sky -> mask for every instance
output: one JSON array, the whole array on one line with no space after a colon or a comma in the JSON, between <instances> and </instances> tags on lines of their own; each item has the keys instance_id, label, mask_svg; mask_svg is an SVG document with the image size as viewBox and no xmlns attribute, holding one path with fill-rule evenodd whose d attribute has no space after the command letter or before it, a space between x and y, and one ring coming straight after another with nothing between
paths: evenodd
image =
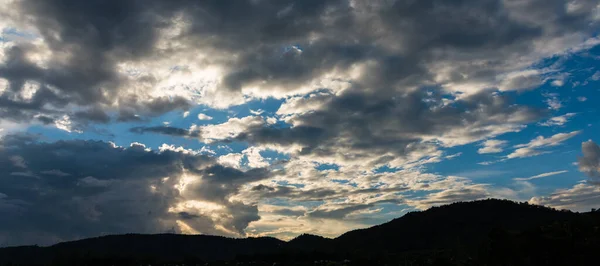
<instances>
[{"instance_id":1,"label":"sky","mask_svg":"<svg viewBox=\"0 0 600 266\"><path fill-rule=\"evenodd\" d=\"M131 233L160 233L207 234L234 237L271 236L286 240L307 232L333 238L349 230L381 224L410 212L459 201L499 198L577 211L600 208L600 4L594 0L370 0L241 0L237 1L161 0L86 1L72 0L0 0L0 246L43 245L101 235Z\"/></svg>"}]
</instances>

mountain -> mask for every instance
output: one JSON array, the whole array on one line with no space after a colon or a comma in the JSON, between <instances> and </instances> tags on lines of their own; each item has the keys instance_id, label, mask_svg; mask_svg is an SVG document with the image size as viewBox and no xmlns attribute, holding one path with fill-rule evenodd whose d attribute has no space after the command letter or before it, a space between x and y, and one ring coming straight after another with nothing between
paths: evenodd
<instances>
[{"instance_id":1,"label":"mountain","mask_svg":"<svg viewBox=\"0 0 600 266\"><path fill-rule=\"evenodd\" d=\"M384 224L365 229L350 231L334 239L305 234L287 242L270 237L238 239L213 236L161 234L157 235L142 235L134 234L99 237L57 244L49 247L16 247L0 249L0 265L130 265L179 263L209 265L221 265L227 263L242 265L272 265L278 263L285 265L312 265L319 263L330 265L369 265L384 264L419 265L593 265L600 247L600 212L576 213L511 201L490 199L478 201L458 203L432 208L426 211L410 213Z\"/></svg>"},{"instance_id":2,"label":"mountain","mask_svg":"<svg viewBox=\"0 0 600 266\"><path fill-rule=\"evenodd\" d=\"M78 264L84 261L92 261L101 263L116 262L137 262L160 263L187 261L203 261L234 260L236 256L265 254L281 248L286 242L270 237L237 239L216 236L200 235L157 234L152 235L129 234L125 235L113 235L61 243L48 247L37 247L33 246L8 248L0 249L0 265L12 263L17 264L55 265Z\"/></svg>"},{"instance_id":3,"label":"mountain","mask_svg":"<svg viewBox=\"0 0 600 266\"><path fill-rule=\"evenodd\" d=\"M548 208L535 205L521 204L506 200L485 200L465 203L456 203L440 207L435 207L423 212L413 212L384 224L365 229L356 230L343 234L335 240L346 249L360 249L364 248L376 250L387 250L391 251L404 250L442 248L452 246L474 244L484 240L492 229L501 228L511 231L521 231L537 225L550 223L556 221L567 221L579 215L571 212L558 211ZM399 239L409 239L411 240L398 242Z\"/></svg>"}]
</instances>

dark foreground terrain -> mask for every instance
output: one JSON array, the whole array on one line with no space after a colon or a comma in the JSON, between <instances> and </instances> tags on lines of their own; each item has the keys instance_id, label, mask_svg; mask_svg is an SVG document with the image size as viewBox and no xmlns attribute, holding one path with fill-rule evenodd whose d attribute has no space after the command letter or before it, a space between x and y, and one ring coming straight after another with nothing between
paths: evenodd
<instances>
[{"instance_id":1,"label":"dark foreground terrain","mask_svg":"<svg viewBox=\"0 0 600 266\"><path fill-rule=\"evenodd\" d=\"M310 235L303 235L288 242L266 237L260 238L234 239L214 236L161 234L157 235L125 235L107 236L62 243L48 247L27 246L0 249L0 265L600 265L600 212L576 213L503 200L483 200L436 207L422 212L413 212L387 223L366 229L351 231L333 239Z\"/></svg>"}]
</instances>

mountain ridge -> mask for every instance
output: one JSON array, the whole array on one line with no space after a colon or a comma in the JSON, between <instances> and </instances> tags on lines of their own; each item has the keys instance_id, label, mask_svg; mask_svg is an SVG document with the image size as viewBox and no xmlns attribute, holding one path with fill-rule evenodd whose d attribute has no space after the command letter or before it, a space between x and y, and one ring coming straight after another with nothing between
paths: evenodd
<instances>
[{"instance_id":1,"label":"mountain ridge","mask_svg":"<svg viewBox=\"0 0 600 266\"><path fill-rule=\"evenodd\" d=\"M0 248L0 265L18 264L52 265L55 261L63 265L109 260L116 266L122 261L163 263L187 261L198 261L216 263L220 261L299 261L316 259L345 260L350 257L354 261L369 260L396 261L401 258L409 262L432 257L456 262L461 261L462 265L469 265L469 260L482 260L496 256L497 250L510 250L519 254L526 249L535 255L522 254L524 260L543 260L561 261L554 255L561 254L570 260L576 253L581 257L592 256L586 252L600 245L600 212L580 213L561 211L546 207L497 199L488 199L469 202L460 202L410 213L386 223L366 228L349 231L335 238L327 238L315 235L303 234L289 241L284 241L273 237L233 238L205 235L155 234L150 235L140 234L110 235L66 242L46 247L31 246ZM560 250L552 253L527 246L532 243L550 250L560 246L565 250L577 248L572 255L564 254ZM564 242L555 242L556 238Z\"/></svg>"}]
</instances>

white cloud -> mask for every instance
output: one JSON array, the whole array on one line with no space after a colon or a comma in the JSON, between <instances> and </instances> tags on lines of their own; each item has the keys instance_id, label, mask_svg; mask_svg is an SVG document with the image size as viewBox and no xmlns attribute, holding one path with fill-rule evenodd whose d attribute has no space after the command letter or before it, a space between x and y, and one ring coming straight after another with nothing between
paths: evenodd
<instances>
[{"instance_id":1,"label":"white cloud","mask_svg":"<svg viewBox=\"0 0 600 266\"><path fill-rule=\"evenodd\" d=\"M600 80L600 71L596 71L590 78L591 80L596 81Z\"/></svg>"},{"instance_id":2,"label":"white cloud","mask_svg":"<svg viewBox=\"0 0 600 266\"><path fill-rule=\"evenodd\" d=\"M212 150L207 146L203 146L200 150L200 154L205 154L216 155L216 152Z\"/></svg>"},{"instance_id":3,"label":"white cloud","mask_svg":"<svg viewBox=\"0 0 600 266\"><path fill-rule=\"evenodd\" d=\"M471 185L467 185L463 187L451 188L445 189L442 191L429 194L422 199L411 200L407 200L407 204L414 206L419 209L424 210L429 208L433 206L438 206L447 204L459 201L470 201L474 200L483 199L490 197L490 193L488 190L488 186L484 184L473 184Z\"/></svg>"},{"instance_id":4,"label":"white cloud","mask_svg":"<svg viewBox=\"0 0 600 266\"><path fill-rule=\"evenodd\" d=\"M498 153L503 151L503 147L507 142L508 141L491 139L492 140L488 140L484 141L481 145L484 146L476 151L480 154Z\"/></svg>"},{"instance_id":5,"label":"white cloud","mask_svg":"<svg viewBox=\"0 0 600 266\"><path fill-rule=\"evenodd\" d=\"M556 97L553 96L545 100L546 104L548 105L548 109L555 110L555 111L560 110L563 106L562 101Z\"/></svg>"},{"instance_id":6,"label":"white cloud","mask_svg":"<svg viewBox=\"0 0 600 266\"><path fill-rule=\"evenodd\" d=\"M530 203L535 204L548 206L559 209L567 209L575 211L589 211L593 208L599 208L600 196L600 186L593 185L586 183L580 183L568 189L559 189L548 196L534 197L529 200Z\"/></svg>"},{"instance_id":7,"label":"white cloud","mask_svg":"<svg viewBox=\"0 0 600 266\"><path fill-rule=\"evenodd\" d=\"M250 113L254 115L260 115L265 111L261 109L257 110L250 110Z\"/></svg>"},{"instance_id":8,"label":"white cloud","mask_svg":"<svg viewBox=\"0 0 600 266\"><path fill-rule=\"evenodd\" d=\"M462 152L458 152L458 153L447 155L444 157L447 159L453 159L459 157L463 154Z\"/></svg>"},{"instance_id":9,"label":"white cloud","mask_svg":"<svg viewBox=\"0 0 600 266\"><path fill-rule=\"evenodd\" d=\"M526 144L515 145L514 147L518 148L506 157L509 159L530 157L550 152L548 151L544 151L540 149L559 145L563 142L579 134L580 130L567 133L559 133L547 138L540 136L532 140Z\"/></svg>"},{"instance_id":10,"label":"white cloud","mask_svg":"<svg viewBox=\"0 0 600 266\"><path fill-rule=\"evenodd\" d=\"M509 73L505 76L502 82L499 87L499 89L504 91L517 90L528 90L533 89L543 84L543 81L540 76L540 71L533 69L528 70L520 71Z\"/></svg>"},{"instance_id":11,"label":"white cloud","mask_svg":"<svg viewBox=\"0 0 600 266\"><path fill-rule=\"evenodd\" d=\"M218 157L217 161L221 164L229 167L236 168L241 168L241 163L243 156L243 154L239 153L228 153L230 154L223 155Z\"/></svg>"},{"instance_id":12,"label":"white cloud","mask_svg":"<svg viewBox=\"0 0 600 266\"><path fill-rule=\"evenodd\" d=\"M273 117L267 117L266 120L267 123L270 124L276 124L278 120L277 118Z\"/></svg>"},{"instance_id":13,"label":"white cloud","mask_svg":"<svg viewBox=\"0 0 600 266\"><path fill-rule=\"evenodd\" d=\"M211 120L214 118L212 117L202 113L199 113L197 117L200 120Z\"/></svg>"},{"instance_id":14,"label":"white cloud","mask_svg":"<svg viewBox=\"0 0 600 266\"><path fill-rule=\"evenodd\" d=\"M245 131L249 128L255 126L259 126L264 124L263 118L259 116L249 116L241 118L231 118L227 121L223 123L219 124L215 124L202 126L193 126L191 130L192 131L198 130L202 133L202 137L205 143L209 143L213 142L217 140L222 140L232 138Z\"/></svg>"},{"instance_id":15,"label":"white cloud","mask_svg":"<svg viewBox=\"0 0 600 266\"><path fill-rule=\"evenodd\" d=\"M564 81L562 80L553 80L551 83L552 86L556 87L560 87L564 86Z\"/></svg>"},{"instance_id":16,"label":"white cloud","mask_svg":"<svg viewBox=\"0 0 600 266\"><path fill-rule=\"evenodd\" d=\"M548 127L555 126L562 126L568 122L570 118L575 116L577 114L575 113L569 113L559 116L553 117L544 122L539 123L539 125Z\"/></svg>"},{"instance_id":17,"label":"white cloud","mask_svg":"<svg viewBox=\"0 0 600 266\"><path fill-rule=\"evenodd\" d=\"M178 147L172 144L168 144L164 143L157 149L161 152L169 151L178 152L189 155L197 155L201 153L192 149L187 149L182 146L180 146Z\"/></svg>"},{"instance_id":18,"label":"white cloud","mask_svg":"<svg viewBox=\"0 0 600 266\"><path fill-rule=\"evenodd\" d=\"M535 179L537 179L550 176L566 173L569 171L564 170L563 171L559 171L544 173L537 175L525 178L513 178L513 180L518 181L527 181Z\"/></svg>"},{"instance_id":19,"label":"white cloud","mask_svg":"<svg viewBox=\"0 0 600 266\"><path fill-rule=\"evenodd\" d=\"M254 168L258 168L265 167L269 166L269 163L264 159L260 153L262 149L255 147L250 147L241 152L246 156L246 157L248 161L248 166Z\"/></svg>"},{"instance_id":20,"label":"white cloud","mask_svg":"<svg viewBox=\"0 0 600 266\"><path fill-rule=\"evenodd\" d=\"M70 133L73 132L78 133L82 133L82 131L77 129L75 129L73 128L73 124L69 115L64 115L62 118L54 121L55 127L62 130L66 131Z\"/></svg>"}]
</instances>

